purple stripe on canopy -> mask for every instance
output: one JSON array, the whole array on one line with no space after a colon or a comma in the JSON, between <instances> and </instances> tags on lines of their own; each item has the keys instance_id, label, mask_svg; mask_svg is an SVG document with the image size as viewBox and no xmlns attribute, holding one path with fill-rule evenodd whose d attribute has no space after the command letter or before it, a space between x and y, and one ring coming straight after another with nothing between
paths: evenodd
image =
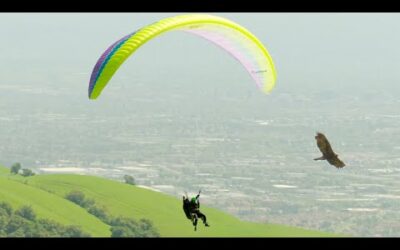
<instances>
[{"instance_id":1,"label":"purple stripe on canopy","mask_svg":"<svg viewBox=\"0 0 400 250\"><path fill-rule=\"evenodd\" d=\"M109 47L107 49L101 56L98 60L93 69L90 80L89 89L89 97L93 89L96 81L101 72L99 70L105 67L101 67L105 62L107 58L111 55L114 49L115 48L119 45L123 43L125 41L131 36L135 33L135 32L125 36L114 43Z\"/></svg>"}]
</instances>

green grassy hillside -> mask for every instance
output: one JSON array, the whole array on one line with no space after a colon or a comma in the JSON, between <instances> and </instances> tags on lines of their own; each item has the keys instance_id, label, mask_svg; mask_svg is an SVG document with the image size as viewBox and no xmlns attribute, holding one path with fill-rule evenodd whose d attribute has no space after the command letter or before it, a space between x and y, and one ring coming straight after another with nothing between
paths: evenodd
<instances>
[{"instance_id":1,"label":"green grassy hillside","mask_svg":"<svg viewBox=\"0 0 400 250\"><path fill-rule=\"evenodd\" d=\"M59 196L45 191L32 186L27 185L22 182L16 181L12 178L0 174L0 201L6 201L16 208L25 205L30 205L40 218L46 218L54 220L65 225L78 225L87 232L94 236L102 236L106 237L110 235L109 226L90 214L88 214L85 210L71 202Z\"/></svg>"},{"instance_id":2,"label":"green grassy hillside","mask_svg":"<svg viewBox=\"0 0 400 250\"><path fill-rule=\"evenodd\" d=\"M2 176L8 174L10 171L10 169L0 166L0 176Z\"/></svg>"},{"instance_id":3,"label":"green grassy hillside","mask_svg":"<svg viewBox=\"0 0 400 250\"><path fill-rule=\"evenodd\" d=\"M3 168L0 172L0 200L6 200L16 205L31 204L34 209L38 211L38 216L48 217L66 224L78 224L95 236L109 236L108 226L91 215L81 208L63 198L68 193L73 190L81 190L86 196L95 200L97 204L104 206L110 214L131 217L136 219L145 218L152 220L162 236L167 237L246 237L293 236L297 237L310 236L333 236L332 234L279 225L244 222L232 216L215 209L202 205L201 210L206 214L211 227L205 228L200 222L196 233L193 227L184 215L182 208L182 201L174 197L157 192L98 177L67 174L41 175L30 177L10 176Z\"/></svg>"}]
</instances>

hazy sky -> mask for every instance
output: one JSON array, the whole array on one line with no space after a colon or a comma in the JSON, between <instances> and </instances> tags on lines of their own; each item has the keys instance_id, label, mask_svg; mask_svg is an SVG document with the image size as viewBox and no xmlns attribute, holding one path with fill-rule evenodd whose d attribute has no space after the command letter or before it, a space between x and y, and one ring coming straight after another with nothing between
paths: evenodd
<instances>
[{"instance_id":1,"label":"hazy sky","mask_svg":"<svg viewBox=\"0 0 400 250\"><path fill-rule=\"evenodd\" d=\"M275 91L299 91L305 87L331 89L343 89L348 92L369 88L396 88L400 74L400 35L398 31L400 24L400 14L393 13L210 13L229 18L249 29L263 42L273 57L278 74L278 78ZM93 65L104 50L112 43L121 37L145 25L150 24L160 19L182 13L18 13L0 13L0 41L1 57L0 61L1 85L6 82L15 84L32 80L32 73L39 79L51 79L56 80L76 73L76 91L86 95L87 84ZM149 69L165 71L184 75L193 73L189 66L193 64L199 74L212 74L206 79L213 80L213 73L229 76L231 67L238 69L236 61L200 39L178 32L173 32L155 39L138 51L135 59L131 58L127 62L129 66L122 67L116 77L124 77L128 70L139 77L146 77ZM240 73L246 75L244 69Z\"/></svg>"}]
</instances>

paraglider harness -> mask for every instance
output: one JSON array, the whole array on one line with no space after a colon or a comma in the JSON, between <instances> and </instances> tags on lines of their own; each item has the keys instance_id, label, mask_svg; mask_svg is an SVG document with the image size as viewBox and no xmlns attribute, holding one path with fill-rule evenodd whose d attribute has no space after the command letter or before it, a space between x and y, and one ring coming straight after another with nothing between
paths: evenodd
<instances>
[{"instance_id":1,"label":"paraglider harness","mask_svg":"<svg viewBox=\"0 0 400 250\"><path fill-rule=\"evenodd\" d=\"M198 214L200 214L202 219L203 219L206 226L210 226L204 221L206 220L205 215L204 215L199 211L200 205L200 203L198 199L200 195L201 191L202 190L200 190L196 197L191 198L191 200L190 201L187 194L185 191L186 196L183 196L183 209L187 218L192 222L195 227L195 232L197 228Z\"/></svg>"},{"instance_id":2,"label":"paraglider harness","mask_svg":"<svg viewBox=\"0 0 400 250\"><path fill-rule=\"evenodd\" d=\"M187 195L186 193L186 196L183 196L183 209L186 216L189 220L192 220L192 216L190 212L190 205L191 205Z\"/></svg>"},{"instance_id":3,"label":"paraglider harness","mask_svg":"<svg viewBox=\"0 0 400 250\"><path fill-rule=\"evenodd\" d=\"M186 192L185 191L186 196L183 196L183 209L187 218L191 220L193 220L193 218L196 214L196 211L198 211L200 206L198 199L200 195L201 191L201 189L196 197L192 197L190 201L189 198Z\"/></svg>"}]
</instances>

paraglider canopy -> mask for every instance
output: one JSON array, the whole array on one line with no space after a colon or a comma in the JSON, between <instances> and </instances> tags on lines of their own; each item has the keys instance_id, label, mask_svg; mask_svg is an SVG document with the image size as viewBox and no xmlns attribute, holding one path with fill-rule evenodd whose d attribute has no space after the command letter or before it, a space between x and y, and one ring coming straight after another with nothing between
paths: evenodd
<instances>
[{"instance_id":1,"label":"paraglider canopy","mask_svg":"<svg viewBox=\"0 0 400 250\"><path fill-rule=\"evenodd\" d=\"M145 43L161 34L171 31L176 30L184 31L206 39L226 51L239 61L251 76L260 89L266 93L269 93L275 85L276 77L276 73L273 61L267 50L261 42L249 31L243 27L227 19L211 15L197 14L189 14L187 15L180 15L164 19L140 29L135 32L125 36L110 46L101 56L98 60L92 72L89 85L88 94L90 99L96 99L101 93L104 88L117 70L129 56Z\"/></svg>"}]
</instances>

